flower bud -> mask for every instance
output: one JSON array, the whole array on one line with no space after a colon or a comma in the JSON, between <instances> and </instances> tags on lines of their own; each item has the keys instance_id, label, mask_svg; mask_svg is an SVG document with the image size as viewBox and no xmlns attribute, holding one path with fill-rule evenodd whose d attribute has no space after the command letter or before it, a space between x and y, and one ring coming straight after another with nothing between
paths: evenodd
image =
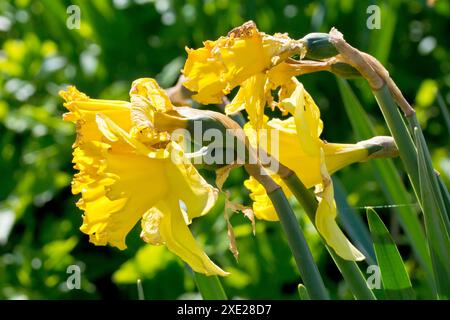
<instances>
[{"instance_id":1,"label":"flower bud","mask_svg":"<svg viewBox=\"0 0 450 320\"><path fill-rule=\"evenodd\" d=\"M357 144L365 147L369 151L369 155L368 159L383 158L388 158L397 157L399 153L395 141L392 137L388 136L377 136L370 139L358 142Z\"/></svg>"},{"instance_id":2,"label":"flower bud","mask_svg":"<svg viewBox=\"0 0 450 320\"><path fill-rule=\"evenodd\" d=\"M329 35L326 33L311 33L302 38L305 42L307 50L306 53L305 58L309 59L318 60L322 60L330 58L336 56L338 53L337 49L334 46L329 40Z\"/></svg>"}]
</instances>

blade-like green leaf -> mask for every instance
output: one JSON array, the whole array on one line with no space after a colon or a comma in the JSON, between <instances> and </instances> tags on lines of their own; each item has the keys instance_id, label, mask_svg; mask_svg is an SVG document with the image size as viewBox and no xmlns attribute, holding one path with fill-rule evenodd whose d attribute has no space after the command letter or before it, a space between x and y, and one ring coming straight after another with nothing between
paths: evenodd
<instances>
[{"instance_id":1,"label":"blade-like green leaf","mask_svg":"<svg viewBox=\"0 0 450 320\"><path fill-rule=\"evenodd\" d=\"M448 190L443 181L441 176L438 176L437 178L438 180L440 191L443 197L445 208L447 212L447 217L450 213L450 195ZM447 229L450 230L450 228Z\"/></svg>"},{"instance_id":2,"label":"blade-like green leaf","mask_svg":"<svg viewBox=\"0 0 450 320\"><path fill-rule=\"evenodd\" d=\"M436 97L441 114L444 122L445 122L447 129L448 134L450 135L450 115L448 110L448 106L446 105L445 101L439 91L438 90Z\"/></svg>"},{"instance_id":3,"label":"blade-like green leaf","mask_svg":"<svg viewBox=\"0 0 450 320\"><path fill-rule=\"evenodd\" d=\"M300 300L310 300L310 298L306 288L303 284L299 284L298 287L298 291Z\"/></svg>"},{"instance_id":4,"label":"blade-like green leaf","mask_svg":"<svg viewBox=\"0 0 450 320\"><path fill-rule=\"evenodd\" d=\"M442 189L439 185L438 179L433 166L431 155L429 151L422 131L419 124L417 117L413 114L408 120L410 127L413 131L413 135L416 140L417 149L421 148L421 154L423 157L425 167L428 173L428 181L437 206L439 211L440 216L444 222L445 226L447 229L446 233L448 234L448 231L450 227L450 222L449 220L444 198L448 192L445 192L446 188L442 194L441 189ZM421 194L424 191L420 190Z\"/></svg>"},{"instance_id":5,"label":"blade-like green leaf","mask_svg":"<svg viewBox=\"0 0 450 320\"><path fill-rule=\"evenodd\" d=\"M430 286L434 286L433 273L430 256L427 248L425 235L416 210L414 210L414 206L399 206L392 209L397 215L398 219L410 242L413 250L419 262L425 271ZM396 169L392 160L388 159L377 159L369 162L375 177L381 187L386 198L390 204L407 204L412 202L412 198L406 189L399 174ZM337 78L341 95L343 99L345 109L347 113L356 137L359 140L367 139L377 135L371 121L347 81Z\"/></svg>"},{"instance_id":6,"label":"blade-like green leaf","mask_svg":"<svg viewBox=\"0 0 450 320\"><path fill-rule=\"evenodd\" d=\"M411 283L402 259L396 245L382 221L373 209L367 209L367 215L369 226L372 236L374 248L381 275L384 291L388 299L399 299L406 300L415 298Z\"/></svg>"},{"instance_id":7,"label":"blade-like green leaf","mask_svg":"<svg viewBox=\"0 0 450 320\"><path fill-rule=\"evenodd\" d=\"M193 271L195 281L198 289L202 296L204 300L227 300L226 294L221 284L220 280L218 276L208 276Z\"/></svg>"},{"instance_id":8,"label":"blade-like green leaf","mask_svg":"<svg viewBox=\"0 0 450 320\"><path fill-rule=\"evenodd\" d=\"M431 254L437 292L439 298L444 299L450 298L450 242L448 232L446 228L445 219L448 219L446 212L442 212L438 197L442 195L436 193L431 180L435 178L434 172L430 164L427 160L424 150L424 140L416 126L414 129L417 147L419 180L420 186L420 193L422 204L425 222L428 244Z\"/></svg>"},{"instance_id":9,"label":"blade-like green leaf","mask_svg":"<svg viewBox=\"0 0 450 320\"><path fill-rule=\"evenodd\" d=\"M145 300L145 299L142 283L141 279L138 279L137 281L137 285L138 299L141 300Z\"/></svg>"}]
</instances>

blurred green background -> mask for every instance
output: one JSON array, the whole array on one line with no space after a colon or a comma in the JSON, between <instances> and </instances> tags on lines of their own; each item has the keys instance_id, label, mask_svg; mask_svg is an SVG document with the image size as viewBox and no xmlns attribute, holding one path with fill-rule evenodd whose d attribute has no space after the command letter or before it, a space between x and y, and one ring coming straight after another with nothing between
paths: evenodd
<instances>
[{"instance_id":1,"label":"blurred green background","mask_svg":"<svg viewBox=\"0 0 450 320\"><path fill-rule=\"evenodd\" d=\"M142 279L145 297L149 299L199 298L189 270L183 263L163 247L146 246L139 238L140 225L127 237L128 249L124 251L109 247L95 247L78 229L81 223L81 212L75 206L76 198L69 192L72 173L71 145L74 140L74 126L61 120L64 110L57 91L71 83L93 98L127 99L131 82L138 77L155 77L164 88L173 85L186 58L184 47L199 47L203 40L215 39L249 19L256 21L260 30L268 33L288 32L291 37L300 38L311 32L327 32L335 25L351 44L372 54L385 64L407 98L415 107L433 155L434 164L448 185L450 176L448 110L445 105L450 103L450 3L446 0L430 1L358 1L354 0L304 1L161 0L69 1L0 0L0 299L137 299L136 280ZM222 280L228 295L235 298L297 299L298 274L279 224L259 221L255 238L250 223L239 213L231 218L241 257L237 263L228 249L223 195L214 209L205 217L194 222L191 229L213 260L233 274ZM324 139L335 142L356 142L333 75L321 72L300 78L321 108L325 124ZM364 207L389 205L367 164L356 164L336 174L344 187L349 204L364 218ZM333 298L349 299L351 295L311 225L296 206L319 267ZM420 288L425 281L392 208L378 208L399 247L419 297L426 297L428 293ZM380 112L364 81L358 80L351 83L380 134L388 134ZM249 204L248 192L243 189L244 171L235 169L225 186L234 201ZM67 290L67 266L78 264L82 271L81 289ZM381 7L381 30L366 28L367 8L371 3ZM65 25L69 15L66 10L71 4L79 6L81 14L81 29L70 29ZM364 271L368 265L364 262L359 265ZM402 173L401 163L396 159L397 166ZM411 196L411 207L417 209Z\"/></svg>"}]
</instances>

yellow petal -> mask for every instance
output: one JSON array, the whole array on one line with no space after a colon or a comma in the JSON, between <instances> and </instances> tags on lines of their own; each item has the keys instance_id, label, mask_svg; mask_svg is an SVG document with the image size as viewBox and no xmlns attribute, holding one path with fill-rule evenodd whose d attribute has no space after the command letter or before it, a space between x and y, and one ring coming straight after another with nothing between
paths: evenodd
<instances>
[{"instance_id":1,"label":"yellow petal","mask_svg":"<svg viewBox=\"0 0 450 320\"><path fill-rule=\"evenodd\" d=\"M71 86L65 91L60 91L59 95L65 99L64 106L71 112L64 114L64 120L76 123L77 127L77 139L75 146L85 141L101 141L102 137L102 133L98 129L95 119L97 114L102 114L107 116L115 122L118 126L127 131L131 128L130 107L130 103L125 101L110 100L94 99L90 99L86 94L79 92L75 87Z\"/></svg>"},{"instance_id":2,"label":"yellow petal","mask_svg":"<svg viewBox=\"0 0 450 320\"><path fill-rule=\"evenodd\" d=\"M263 186L254 178L251 175L250 178L244 181L244 185L250 192L250 197L253 202L253 211L256 217L259 219L271 221L278 221L278 217L274 208Z\"/></svg>"},{"instance_id":3,"label":"yellow petal","mask_svg":"<svg viewBox=\"0 0 450 320\"><path fill-rule=\"evenodd\" d=\"M325 156L325 160L328 171L331 174L353 163L366 161L368 159L369 155L368 149L365 148L359 144L350 144L330 143L326 143L322 146Z\"/></svg>"},{"instance_id":4,"label":"yellow petal","mask_svg":"<svg viewBox=\"0 0 450 320\"><path fill-rule=\"evenodd\" d=\"M267 78L262 72L251 77L243 82L236 96L229 105L227 105L225 109L228 115L238 111L239 111L245 108L248 114L250 122L256 129L262 127L265 107L268 93L266 89L266 84Z\"/></svg>"},{"instance_id":5,"label":"yellow petal","mask_svg":"<svg viewBox=\"0 0 450 320\"><path fill-rule=\"evenodd\" d=\"M287 83L291 82L292 78L298 74L298 70L294 68L290 67L292 66L285 62L283 62L271 68L267 73L269 79L271 84L271 87L274 88L285 85Z\"/></svg>"},{"instance_id":6,"label":"yellow petal","mask_svg":"<svg viewBox=\"0 0 450 320\"><path fill-rule=\"evenodd\" d=\"M259 219L270 221L278 221L279 219L275 209L263 186L254 178L251 176L250 178L244 181L244 185L250 192L250 197L253 201L253 211L256 217ZM271 173L270 176L276 183L282 187L283 191L287 197L291 197L292 193L282 180L277 174Z\"/></svg>"},{"instance_id":7,"label":"yellow petal","mask_svg":"<svg viewBox=\"0 0 450 320\"><path fill-rule=\"evenodd\" d=\"M237 113L245 109L247 98L248 93L245 87L245 83L248 81L244 81L244 82L231 102L225 106L225 111L226 115L232 115Z\"/></svg>"},{"instance_id":8,"label":"yellow petal","mask_svg":"<svg viewBox=\"0 0 450 320\"><path fill-rule=\"evenodd\" d=\"M317 106L309 95L304 89L302 84L296 80L296 88L290 97L283 100L281 104L287 110L292 114L293 114L297 132L302 148L307 155L317 156L319 155L320 141L319 137L321 133L323 125L320 116L320 111Z\"/></svg>"},{"instance_id":9,"label":"yellow petal","mask_svg":"<svg viewBox=\"0 0 450 320\"><path fill-rule=\"evenodd\" d=\"M322 183L322 176L320 172L321 161L319 156L312 156L303 151L303 148L297 134L294 118L291 117L285 120L273 119L269 121L265 117L265 122L262 128L258 130L254 130L252 125L248 123L244 126L244 130L253 148L257 145L256 135L259 134L260 140L259 148L268 152L275 158L284 165L293 170L306 187L310 188L318 184ZM342 168L353 163L367 160L368 156L368 151L358 144L343 144L327 143L320 141L321 146L324 151L326 165L331 174ZM250 196L254 202L253 208L257 217L261 219L270 220L277 220L277 216L271 203L265 192L264 188L254 179L250 178L244 184L251 192ZM291 194L288 189L277 175L271 175L287 194ZM276 152L272 151L273 139L276 139Z\"/></svg>"},{"instance_id":10,"label":"yellow petal","mask_svg":"<svg viewBox=\"0 0 450 320\"><path fill-rule=\"evenodd\" d=\"M169 181L173 187L172 188L171 193L183 201L186 206L189 221L196 217L206 214L214 205L217 199L218 194L218 190L208 184L204 178L199 173L196 169L184 155L183 151L180 146L173 142L169 145L168 150L171 155L171 159L167 165L166 172Z\"/></svg>"},{"instance_id":11,"label":"yellow petal","mask_svg":"<svg viewBox=\"0 0 450 320\"><path fill-rule=\"evenodd\" d=\"M160 202L143 216L142 226L143 230L141 235L144 240L148 240L154 244L160 244L164 243L168 249L178 256L190 266L194 271L208 275L219 275L224 276L228 274L212 262L202 249L198 245L188 227L184 218L178 202L175 197Z\"/></svg>"},{"instance_id":12,"label":"yellow petal","mask_svg":"<svg viewBox=\"0 0 450 320\"><path fill-rule=\"evenodd\" d=\"M223 95L229 92L224 93L224 91L227 86L228 85L221 80L221 74L225 72L225 67L220 59L214 59L213 55L211 52L214 46L212 42L208 41L204 43L205 47L195 50L187 49L188 56L183 72L188 79L182 84L191 91L198 93L192 97L197 101L203 104L217 103L221 103Z\"/></svg>"},{"instance_id":13,"label":"yellow petal","mask_svg":"<svg viewBox=\"0 0 450 320\"><path fill-rule=\"evenodd\" d=\"M213 103L220 103L223 95L227 94L235 87L254 74L262 72L264 69L270 66L270 59L264 55L262 36L255 27L239 37L222 37L213 42L211 41L205 42L205 47L195 50L188 50L188 57L183 72L187 79L184 86L190 90L199 93L192 97L203 104Z\"/></svg>"},{"instance_id":14,"label":"yellow petal","mask_svg":"<svg viewBox=\"0 0 450 320\"><path fill-rule=\"evenodd\" d=\"M151 78L141 78L133 81L131 90L130 91L130 97L132 102L134 97L138 97L142 99L145 99L149 106L155 110L162 112L166 112L172 110L173 106L165 90L163 90L155 80Z\"/></svg>"},{"instance_id":15,"label":"yellow petal","mask_svg":"<svg viewBox=\"0 0 450 320\"><path fill-rule=\"evenodd\" d=\"M109 140L110 142L114 142L118 141L120 143L116 144L112 143L113 147L117 150L118 148L122 152L129 152L136 153L147 156L151 158L166 158L170 155L166 149L157 149L146 145L121 128L114 122L106 116L98 114L96 118L98 129L102 132L103 136ZM127 146L133 151L127 150Z\"/></svg>"},{"instance_id":16,"label":"yellow petal","mask_svg":"<svg viewBox=\"0 0 450 320\"><path fill-rule=\"evenodd\" d=\"M215 41L206 41L203 47L195 50L187 49L188 57L183 72L187 79L184 86L190 90L198 93L192 97L202 104L220 103L222 96L227 94L235 87L239 85L250 77L259 73L263 73L271 67L278 64L295 53L302 53L303 49L302 43L291 39L285 35L278 34L270 36L258 31L254 22L248 22L232 30L227 37L222 37Z\"/></svg>"},{"instance_id":17,"label":"yellow petal","mask_svg":"<svg viewBox=\"0 0 450 320\"><path fill-rule=\"evenodd\" d=\"M169 186L164 170L168 159L153 159L142 155L115 153L108 144L96 142L86 142L76 150L74 161L80 171L77 175L74 192L81 192L82 198L78 205L84 212L82 231L90 235L91 241L97 245L103 245L110 244L121 249L126 248L125 241L126 236L146 211L169 192Z\"/></svg>"},{"instance_id":18,"label":"yellow petal","mask_svg":"<svg viewBox=\"0 0 450 320\"><path fill-rule=\"evenodd\" d=\"M316 213L315 222L317 229L329 246L331 246L340 257L346 260L355 261L365 260L364 255L355 247L352 244L346 237L336 222L337 211L334 196L332 181L328 173L324 160L324 154L322 149L321 151L322 162L321 165L321 172L323 181L318 194L319 204Z\"/></svg>"}]
</instances>

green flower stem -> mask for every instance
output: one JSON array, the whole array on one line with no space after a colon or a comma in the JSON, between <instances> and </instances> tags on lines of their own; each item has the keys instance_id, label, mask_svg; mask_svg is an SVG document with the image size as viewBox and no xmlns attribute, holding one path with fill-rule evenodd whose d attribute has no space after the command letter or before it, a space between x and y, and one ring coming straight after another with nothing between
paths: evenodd
<instances>
[{"instance_id":1,"label":"green flower stem","mask_svg":"<svg viewBox=\"0 0 450 320\"><path fill-rule=\"evenodd\" d=\"M199 114L200 110L189 108L178 108L177 111L184 116L190 115L193 119L199 120L199 115L202 115L203 129L212 128L218 129L227 134L226 129L231 129L233 137L237 139L238 143L242 143L246 149L246 156L247 162L244 166L248 173L260 182L264 187L276 210L287 238L291 250L293 254L301 276L312 299L330 299L319 272L294 213L287 200L280 186L275 183L257 160L257 152L247 144L248 142L244 132L238 123L222 114L215 112L209 111L205 114L204 110ZM194 133L195 138L195 129L192 122L188 122L187 129ZM202 288L203 281L197 281L199 288ZM204 293L209 295L209 289Z\"/></svg>"},{"instance_id":2,"label":"green flower stem","mask_svg":"<svg viewBox=\"0 0 450 320\"><path fill-rule=\"evenodd\" d=\"M285 233L290 247L293 254L301 275L311 299L318 299L325 300L329 299L329 296L319 272L298 222L294 213L285 195L280 187L279 187L267 193L272 202L274 207L276 210Z\"/></svg>"},{"instance_id":3,"label":"green flower stem","mask_svg":"<svg viewBox=\"0 0 450 320\"><path fill-rule=\"evenodd\" d=\"M366 280L363 275L356 262L344 260L335 253L333 249L326 245L327 249L338 267L346 282L357 299L366 300L374 300L376 299L372 291L367 286ZM299 202L302 206L312 222L315 224L315 215L318 205L317 201L314 195L308 190L295 173L291 171L289 175L282 177L284 181ZM322 239L325 244L326 242Z\"/></svg>"},{"instance_id":4,"label":"green flower stem","mask_svg":"<svg viewBox=\"0 0 450 320\"><path fill-rule=\"evenodd\" d=\"M401 158L418 199L420 199L420 188L418 170L417 153L416 148L407 128L386 84L380 90L373 90L374 95L386 121L392 135L396 142L399 152L400 158Z\"/></svg>"},{"instance_id":5,"label":"green flower stem","mask_svg":"<svg viewBox=\"0 0 450 320\"><path fill-rule=\"evenodd\" d=\"M204 300L227 300L226 294L221 284L220 280L218 276L208 276L193 271L194 275L194 279L199 290Z\"/></svg>"}]
</instances>

